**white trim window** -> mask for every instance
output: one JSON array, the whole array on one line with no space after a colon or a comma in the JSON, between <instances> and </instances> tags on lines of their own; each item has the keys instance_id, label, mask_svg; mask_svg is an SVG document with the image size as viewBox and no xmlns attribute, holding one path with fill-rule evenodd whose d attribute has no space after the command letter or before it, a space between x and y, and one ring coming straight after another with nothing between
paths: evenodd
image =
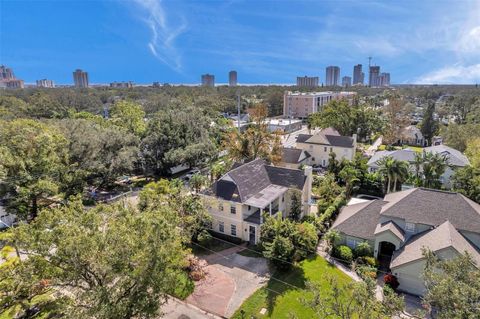
<instances>
[{"instance_id":1,"label":"white trim window","mask_svg":"<svg viewBox=\"0 0 480 319\"><path fill-rule=\"evenodd\" d=\"M347 246L353 249L357 248L355 247L361 242L357 240L352 238L347 238Z\"/></svg>"},{"instance_id":2,"label":"white trim window","mask_svg":"<svg viewBox=\"0 0 480 319\"><path fill-rule=\"evenodd\" d=\"M223 204L224 203L220 202L218 204L218 209L219 211L223 211L224 209Z\"/></svg>"},{"instance_id":3,"label":"white trim window","mask_svg":"<svg viewBox=\"0 0 480 319\"><path fill-rule=\"evenodd\" d=\"M232 204L230 208L231 215L232 214L236 214L236 208L235 204Z\"/></svg>"},{"instance_id":4,"label":"white trim window","mask_svg":"<svg viewBox=\"0 0 480 319\"><path fill-rule=\"evenodd\" d=\"M224 233L224 222L219 222L219 232Z\"/></svg>"},{"instance_id":5,"label":"white trim window","mask_svg":"<svg viewBox=\"0 0 480 319\"><path fill-rule=\"evenodd\" d=\"M236 225L232 224L231 225L231 235L233 236L237 236L237 232Z\"/></svg>"},{"instance_id":6,"label":"white trim window","mask_svg":"<svg viewBox=\"0 0 480 319\"><path fill-rule=\"evenodd\" d=\"M406 222L405 225L405 231L409 233L415 233L415 223L410 223Z\"/></svg>"}]
</instances>

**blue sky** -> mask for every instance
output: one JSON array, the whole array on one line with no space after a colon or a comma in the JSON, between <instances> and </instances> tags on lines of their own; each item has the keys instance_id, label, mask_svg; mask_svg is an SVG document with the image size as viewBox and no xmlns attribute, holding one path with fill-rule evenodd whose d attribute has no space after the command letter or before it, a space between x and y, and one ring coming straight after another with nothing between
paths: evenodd
<instances>
[{"instance_id":1,"label":"blue sky","mask_svg":"<svg viewBox=\"0 0 480 319\"><path fill-rule=\"evenodd\" d=\"M391 72L392 83L480 83L480 0L471 0L336 1L252 0L248 1L190 0L108 0L66 0L48 1L0 0L0 63L12 67L16 75L29 83L41 78L53 79L56 83L72 83L72 70L79 68L89 71L91 83L132 80L137 83L165 82L174 83L199 83L201 73L215 74L217 83L226 82L229 69L237 70L240 83L293 83L297 75L319 76L322 83L325 79L325 66L340 65L342 75L352 75L353 65L360 63L367 66L370 55L383 72Z\"/></svg>"}]
</instances>

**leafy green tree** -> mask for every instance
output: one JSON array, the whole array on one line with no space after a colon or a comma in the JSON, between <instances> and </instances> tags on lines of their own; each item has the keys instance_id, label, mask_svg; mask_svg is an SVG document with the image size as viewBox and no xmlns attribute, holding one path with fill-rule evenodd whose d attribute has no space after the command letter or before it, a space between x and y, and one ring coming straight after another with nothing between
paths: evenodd
<instances>
[{"instance_id":1,"label":"leafy green tree","mask_svg":"<svg viewBox=\"0 0 480 319\"><path fill-rule=\"evenodd\" d=\"M7 196L7 209L22 218L35 218L40 208L50 205L60 200L54 196L59 195L62 184L62 178L68 164L67 142L63 135L53 128L45 124L33 120L19 119L17 120L0 122L0 139L1 151L0 164L5 176L1 190L1 195Z\"/></svg>"},{"instance_id":2,"label":"leafy green tree","mask_svg":"<svg viewBox=\"0 0 480 319\"><path fill-rule=\"evenodd\" d=\"M440 132L444 139L445 144L449 146L462 152L466 150L469 141L475 138L480 138L480 124L466 124L462 125L456 124L449 124L448 127L443 127Z\"/></svg>"},{"instance_id":3,"label":"leafy green tree","mask_svg":"<svg viewBox=\"0 0 480 319\"><path fill-rule=\"evenodd\" d=\"M191 177L190 181L190 185L194 191L198 193L202 188L202 187L206 185L208 181L206 176L199 174L195 174Z\"/></svg>"},{"instance_id":4,"label":"leafy green tree","mask_svg":"<svg viewBox=\"0 0 480 319\"><path fill-rule=\"evenodd\" d=\"M338 175L345 185L345 192L347 197L351 197L350 196L355 189L358 189L358 185L361 181L360 176L361 178L361 172L354 167L350 165L345 165L339 173Z\"/></svg>"},{"instance_id":5,"label":"leafy green tree","mask_svg":"<svg viewBox=\"0 0 480 319\"><path fill-rule=\"evenodd\" d=\"M409 174L408 171L408 162L396 160L389 156L387 156L378 161L379 167L379 173L383 175L387 181L387 193L397 190L398 184L400 184L407 179Z\"/></svg>"},{"instance_id":6,"label":"leafy green tree","mask_svg":"<svg viewBox=\"0 0 480 319\"><path fill-rule=\"evenodd\" d=\"M386 297L383 302L376 300L375 294L376 285L372 278L367 278L365 281L346 284L341 284L335 277L331 276L326 279L329 285L329 289L325 289L320 283L307 282L307 288L314 296L310 298L302 297L301 302L306 306L314 310L315 314L321 318L334 318L351 319L355 318L362 319L385 319L400 315L403 312L404 304L403 298L396 296L391 290L386 292Z\"/></svg>"},{"instance_id":7,"label":"leafy green tree","mask_svg":"<svg viewBox=\"0 0 480 319\"><path fill-rule=\"evenodd\" d=\"M66 119L54 122L61 131L67 140L70 167L69 171L72 178L71 183L67 183L69 188L66 190L67 194L74 194L82 191L85 184L87 184L104 187L111 185L121 176L132 173L139 161L138 153L139 153L138 145L140 142L138 138L132 134L112 125L99 124L96 120L76 119Z\"/></svg>"},{"instance_id":8,"label":"leafy green tree","mask_svg":"<svg viewBox=\"0 0 480 319\"><path fill-rule=\"evenodd\" d=\"M278 163L281 159L281 144L279 134L269 132L266 120L267 116L267 109L264 105L256 105L252 112L252 122L243 134L237 130L229 132L225 140L224 145L228 153L228 155L232 161L245 162L251 161L260 158L272 163Z\"/></svg>"},{"instance_id":9,"label":"leafy green tree","mask_svg":"<svg viewBox=\"0 0 480 319\"><path fill-rule=\"evenodd\" d=\"M291 190L290 195L290 213L288 217L294 221L299 221L301 217L302 213L302 205L303 207L302 200L302 192L299 190L294 189L296 190Z\"/></svg>"},{"instance_id":10,"label":"leafy green tree","mask_svg":"<svg viewBox=\"0 0 480 319\"><path fill-rule=\"evenodd\" d=\"M265 249L263 253L266 258L276 267L281 270L285 270L289 269L294 261L295 252L295 248L292 242L289 238L279 235L269 242L264 245Z\"/></svg>"},{"instance_id":11,"label":"leafy green tree","mask_svg":"<svg viewBox=\"0 0 480 319\"><path fill-rule=\"evenodd\" d=\"M339 131L340 135L351 136L357 133L360 139L368 139L372 134L382 130L383 123L377 111L368 105L356 102L350 106L347 100L333 100L326 105L321 112L312 114L308 119L309 128L321 127L319 128L325 128L332 127Z\"/></svg>"},{"instance_id":12,"label":"leafy green tree","mask_svg":"<svg viewBox=\"0 0 480 319\"><path fill-rule=\"evenodd\" d=\"M125 129L129 132L137 136L142 136L146 130L145 117L145 113L140 105L133 102L127 101L117 101L113 106L110 111L111 119L114 125L121 127Z\"/></svg>"},{"instance_id":13,"label":"leafy green tree","mask_svg":"<svg viewBox=\"0 0 480 319\"><path fill-rule=\"evenodd\" d=\"M337 176L341 169L339 161L336 158L336 153L334 152L330 152L328 161L327 170L328 172L333 174L336 176Z\"/></svg>"},{"instance_id":14,"label":"leafy green tree","mask_svg":"<svg viewBox=\"0 0 480 319\"><path fill-rule=\"evenodd\" d=\"M177 110L168 110L157 113L148 123L146 133L141 145L141 151L143 158L145 168L147 172L156 176L161 176L167 173L169 169L180 164L188 164L192 167L216 155L216 147L211 134L213 130L211 126L212 121L208 116L204 116L197 110L189 108L180 108Z\"/></svg>"},{"instance_id":15,"label":"leafy green tree","mask_svg":"<svg viewBox=\"0 0 480 319\"><path fill-rule=\"evenodd\" d=\"M335 200L345 189L339 185L335 180L335 175L328 173L323 178L319 178L320 181L318 186L313 188L312 192L317 198L317 202L318 212L322 213L331 205L332 205Z\"/></svg>"},{"instance_id":16,"label":"leafy green tree","mask_svg":"<svg viewBox=\"0 0 480 319\"><path fill-rule=\"evenodd\" d=\"M63 314L70 318L149 318L159 315L160 307L166 302L168 295L174 291L184 267L187 254L181 242L182 235L178 224L176 212L169 207L159 207L141 212L127 205L98 206L86 211L79 201L72 201L68 205L53 209L43 210L32 223L25 223L11 230L13 236L9 239L28 258L16 259L14 268L8 273L1 273L0 282L8 281L7 290L2 289L0 305L5 309L16 305L23 306L17 295L30 288L31 294L40 295L56 292L63 298L56 298L55 302L61 305Z\"/></svg>"},{"instance_id":17,"label":"leafy green tree","mask_svg":"<svg viewBox=\"0 0 480 319\"><path fill-rule=\"evenodd\" d=\"M395 144L401 135L403 129L410 124L409 113L410 113L410 109L407 104L404 100L397 97L391 97L388 105L384 106L382 110L382 114L385 121L385 125L383 133L383 141L388 144Z\"/></svg>"},{"instance_id":18,"label":"leafy green tree","mask_svg":"<svg viewBox=\"0 0 480 319\"><path fill-rule=\"evenodd\" d=\"M435 317L447 319L474 318L478 317L480 306L480 282L478 279L480 275L480 271L471 255L466 253L453 259L445 260L441 260L430 251L425 250L426 264L423 274L427 291L424 297L424 301L428 306L428 310L435 312Z\"/></svg>"},{"instance_id":19,"label":"leafy green tree","mask_svg":"<svg viewBox=\"0 0 480 319\"><path fill-rule=\"evenodd\" d=\"M297 223L295 226L295 231L292 238L292 243L295 248L295 260L304 260L307 256L315 253L318 241L317 231L315 227L312 223L304 222L302 223Z\"/></svg>"},{"instance_id":20,"label":"leafy green tree","mask_svg":"<svg viewBox=\"0 0 480 319\"><path fill-rule=\"evenodd\" d=\"M469 166L467 166L456 170L452 178L452 187L454 191L461 193L476 202L480 204L480 168Z\"/></svg>"},{"instance_id":21,"label":"leafy green tree","mask_svg":"<svg viewBox=\"0 0 480 319\"><path fill-rule=\"evenodd\" d=\"M28 110L29 106L24 100L17 98L13 96L0 96L0 119L12 119L20 117L24 115L28 114Z\"/></svg>"},{"instance_id":22,"label":"leafy green tree","mask_svg":"<svg viewBox=\"0 0 480 319\"><path fill-rule=\"evenodd\" d=\"M424 152L423 156L422 173L422 182L423 186L430 188L441 188L441 183L440 179L443 174L448 166L447 161L447 156L437 153L436 154Z\"/></svg>"},{"instance_id":23,"label":"leafy green tree","mask_svg":"<svg viewBox=\"0 0 480 319\"><path fill-rule=\"evenodd\" d=\"M438 131L438 123L439 122L435 121L434 115L435 111L435 102L433 101L429 101L423 115L423 118L420 127L421 132L424 137L428 142L430 144L432 143L432 139Z\"/></svg>"},{"instance_id":24,"label":"leafy green tree","mask_svg":"<svg viewBox=\"0 0 480 319\"><path fill-rule=\"evenodd\" d=\"M465 153L469 159L472 166L476 168L480 168L480 137L477 137L467 142L467 147L465 151Z\"/></svg>"},{"instance_id":25,"label":"leafy green tree","mask_svg":"<svg viewBox=\"0 0 480 319\"><path fill-rule=\"evenodd\" d=\"M65 117L68 113L68 107L60 103L55 99L51 96L43 92L35 92L29 99L29 115L33 117L40 118L61 118Z\"/></svg>"}]
</instances>

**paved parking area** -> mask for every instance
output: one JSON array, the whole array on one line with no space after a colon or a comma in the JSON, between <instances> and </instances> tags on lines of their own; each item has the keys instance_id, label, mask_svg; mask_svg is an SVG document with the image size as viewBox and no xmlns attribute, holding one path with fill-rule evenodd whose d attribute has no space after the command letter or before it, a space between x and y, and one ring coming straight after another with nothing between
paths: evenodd
<instances>
[{"instance_id":1,"label":"paved parking area","mask_svg":"<svg viewBox=\"0 0 480 319\"><path fill-rule=\"evenodd\" d=\"M187 302L210 313L226 317L230 317L241 305L244 301L267 281L268 270L267 261L263 258L255 258L242 256L236 253L243 247L235 247L204 257L209 265L206 267L207 275L205 279L197 283L193 294L186 299Z\"/></svg>"}]
</instances>

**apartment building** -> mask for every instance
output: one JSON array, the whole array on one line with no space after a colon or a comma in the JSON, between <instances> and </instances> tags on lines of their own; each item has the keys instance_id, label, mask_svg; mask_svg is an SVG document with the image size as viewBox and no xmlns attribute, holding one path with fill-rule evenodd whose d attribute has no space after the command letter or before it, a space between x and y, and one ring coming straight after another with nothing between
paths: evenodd
<instances>
[{"instance_id":1,"label":"apartment building","mask_svg":"<svg viewBox=\"0 0 480 319\"><path fill-rule=\"evenodd\" d=\"M284 109L283 116L286 118L298 118L303 119L307 118L310 114L318 112L322 110L323 106L333 100L346 99L351 105L356 94L356 92L333 92L329 91L323 92L291 92L289 91L284 94Z\"/></svg>"}]
</instances>

